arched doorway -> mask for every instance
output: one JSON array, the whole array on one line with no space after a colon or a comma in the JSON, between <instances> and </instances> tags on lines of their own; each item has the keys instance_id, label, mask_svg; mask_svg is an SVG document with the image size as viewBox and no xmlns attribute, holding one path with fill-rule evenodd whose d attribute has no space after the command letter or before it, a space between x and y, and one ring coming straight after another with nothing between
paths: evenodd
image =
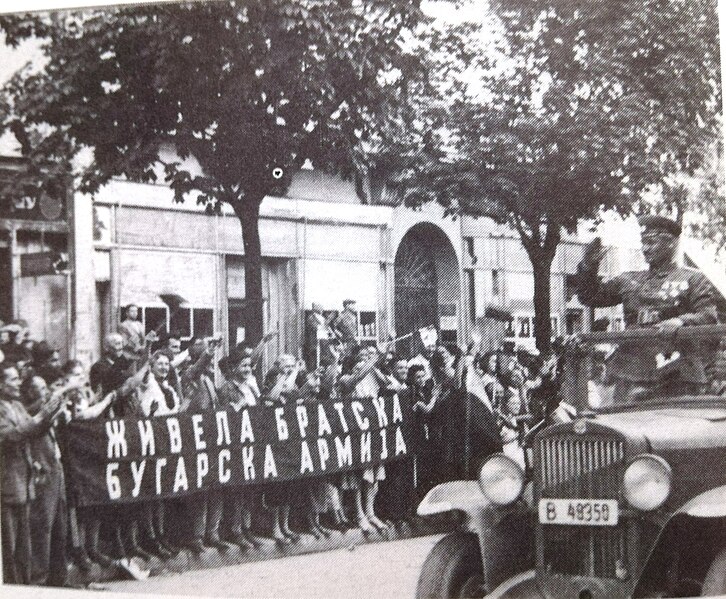
<instances>
[{"instance_id":1,"label":"arched doorway","mask_svg":"<svg viewBox=\"0 0 726 599\"><path fill-rule=\"evenodd\" d=\"M441 229L430 223L421 223L411 228L404 236L397 250L394 263L395 309L395 327L397 336L414 333L421 328L433 325L439 330L444 341L456 341L456 334L459 299L459 272L458 261L453 246ZM416 335L397 345L398 352L410 356L417 352Z\"/></svg>"}]
</instances>

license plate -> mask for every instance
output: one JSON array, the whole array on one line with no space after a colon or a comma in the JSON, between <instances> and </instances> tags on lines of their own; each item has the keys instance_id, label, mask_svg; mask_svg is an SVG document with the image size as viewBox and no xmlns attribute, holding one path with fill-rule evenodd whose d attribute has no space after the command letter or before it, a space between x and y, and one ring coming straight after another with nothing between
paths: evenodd
<instances>
[{"instance_id":1,"label":"license plate","mask_svg":"<svg viewBox=\"0 0 726 599\"><path fill-rule=\"evenodd\" d=\"M575 525L590 526L616 526L618 522L618 500L564 499L542 498L539 502L539 522L543 524Z\"/></svg>"}]
</instances>

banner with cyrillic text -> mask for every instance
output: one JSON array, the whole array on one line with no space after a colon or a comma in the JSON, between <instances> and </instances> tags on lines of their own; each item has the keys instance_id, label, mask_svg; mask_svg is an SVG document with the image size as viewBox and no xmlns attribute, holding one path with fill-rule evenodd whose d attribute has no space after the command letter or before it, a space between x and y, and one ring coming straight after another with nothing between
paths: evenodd
<instances>
[{"instance_id":1,"label":"banner with cyrillic text","mask_svg":"<svg viewBox=\"0 0 726 599\"><path fill-rule=\"evenodd\" d=\"M65 443L72 487L80 506L127 502L181 496L205 490L306 478L348 471L359 470L406 456L411 450L412 411L404 400L395 397L341 402L310 402L272 407L262 406L196 414L184 413L173 416L73 422L67 427Z\"/></svg>"}]
</instances>

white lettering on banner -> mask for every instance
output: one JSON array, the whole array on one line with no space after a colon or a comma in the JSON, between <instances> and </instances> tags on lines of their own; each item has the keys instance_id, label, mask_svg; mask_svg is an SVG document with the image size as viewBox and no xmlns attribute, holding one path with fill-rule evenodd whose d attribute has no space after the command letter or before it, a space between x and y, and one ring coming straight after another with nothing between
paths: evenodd
<instances>
[{"instance_id":1,"label":"white lettering on banner","mask_svg":"<svg viewBox=\"0 0 726 599\"><path fill-rule=\"evenodd\" d=\"M107 455L107 459L125 457L128 453L128 447L125 435L125 422L122 420L112 420L105 423L106 434L108 438Z\"/></svg>"},{"instance_id":2,"label":"white lettering on banner","mask_svg":"<svg viewBox=\"0 0 726 599\"><path fill-rule=\"evenodd\" d=\"M329 448L327 439L319 438L317 441L319 457L320 457L321 471L326 469L327 462L330 456Z\"/></svg>"},{"instance_id":3,"label":"white lettering on banner","mask_svg":"<svg viewBox=\"0 0 726 599\"><path fill-rule=\"evenodd\" d=\"M263 475L265 479L272 477L277 477L278 475L275 461L271 446L267 444L265 449L264 470Z\"/></svg>"},{"instance_id":4,"label":"white lettering on banner","mask_svg":"<svg viewBox=\"0 0 726 599\"><path fill-rule=\"evenodd\" d=\"M381 397L372 399L376 412L378 418L379 428L382 428L388 426L388 418L385 412L385 398Z\"/></svg>"},{"instance_id":5,"label":"white lettering on banner","mask_svg":"<svg viewBox=\"0 0 726 599\"><path fill-rule=\"evenodd\" d=\"M231 459L231 455L230 450L226 449L222 449L219 453L218 460L218 479L220 483L227 483L231 478L231 471L229 468L228 463Z\"/></svg>"},{"instance_id":6,"label":"white lettering on banner","mask_svg":"<svg viewBox=\"0 0 726 599\"><path fill-rule=\"evenodd\" d=\"M307 407L303 405L296 406L296 412L300 434L301 438L305 438L306 434L306 429L309 423L308 418Z\"/></svg>"},{"instance_id":7,"label":"white lettering on banner","mask_svg":"<svg viewBox=\"0 0 726 599\"><path fill-rule=\"evenodd\" d=\"M216 413L217 435L217 446L227 445L231 445L231 437L227 412L221 411Z\"/></svg>"},{"instance_id":8,"label":"white lettering on banner","mask_svg":"<svg viewBox=\"0 0 726 599\"><path fill-rule=\"evenodd\" d=\"M399 398L397 394L393 394L393 408L392 421L394 424L403 421L403 416Z\"/></svg>"},{"instance_id":9,"label":"white lettering on banner","mask_svg":"<svg viewBox=\"0 0 726 599\"><path fill-rule=\"evenodd\" d=\"M161 473L162 469L166 466L168 460L164 457L156 459L156 494L160 496L162 492L161 483Z\"/></svg>"},{"instance_id":10,"label":"white lettering on banner","mask_svg":"<svg viewBox=\"0 0 726 599\"><path fill-rule=\"evenodd\" d=\"M148 420L139 420L138 425L141 448L141 456L155 456L155 443L154 430L151 421L147 419Z\"/></svg>"},{"instance_id":11,"label":"white lettering on banner","mask_svg":"<svg viewBox=\"0 0 726 599\"><path fill-rule=\"evenodd\" d=\"M407 448L404 439L402 431L400 427L396 427L395 438L395 455L397 456L400 454L407 454Z\"/></svg>"},{"instance_id":12,"label":"white lettering on banner","mask_svg":"<svg viewBox=\"0 0 726 599\"><path fill-rule=\"evenodd\" d=\"M289 431L286 422L284 418L284 407L276 407L275 410L275 416L277 427L278 440L282 441L287 440L289 436Z\"/></svg>"},{"instance_id":13,"label":"white lettering on banner","mask_svg":"<svg viewBox=\"0 0 726 599\"><path fill-rule=\"evenodd\" d=\"M339 437L335 437L334 439L336 450L338 465L340 467L347 465L352 466L353 462L352 455L352 450L351 437L346 435L344 442Z\"/></svg>"},{"instance_id":14,"label":"white lettering on banner","mask_svg":"<svg viewBox=\"0 0 726 599\"><path fill-rule=\"evenodd\" d=\"M333 404L334 408L338 413L342 428L345 433L349 433L349 428L343 412L344 407L342 402L337 402Z\"/></svg>"},{"instance_id":15,"label":"white lettering on banner","mask_svg":"<svg viewBox=\"0 0 726 599\"><path fill-rule=\"evenodd\" d=\"M362 430L368 430L370 425L369 420L366 416L364 419L361 415L365 413L365 407L358 401L354 401L351 403L351 407L359 428Z\"/></svg>"},{"instance_id":16,"label":"white lettering on banner","mask_svg":"<svg viewBox=\"0 0 726 599\"><path fill-rule=\"evenodd\" d=\"M255 470L253 461L254 451L254 446L246 446L242 448L242 453L243 469L245 480L254 480L255 476Z\"/></svg>"},{"instance_id":17,"label":"white lettering on banner","mask_svg":"<svg viewBox=\"0 0 726 599\"><path fill-rule=\"evenodd\" d=\"M254 442L254 436L248 410L244 409L241 414L241 431L240 440L242 443L249 442Z\"/></svg>"},{"instance_id":18,"label":"white lettering on banner","mask_svg":"<svg viewBox=\"0 0 726 599\"><path fill-rule=\"evenodd\" d=\"M199 453L197 456L197 487L198 489L202 488L203 481L204 477L208 474L209 470L209 459L207 453Z\"/></svg>"},{"instance_id":19,"label":"white lettering on banner","mask_svg":"<svg viewBox=\"0 0 726 599\"><path fill-rule=\"evenodd\" d=\"M382 461L388 458L387 435L387 431L384 427L379 431L381 438L382 442L382 446L380 458Z\"/></svg>"},{"instance_id":20,"label":"white lettering on banner","mask_svg":"<svg viewBox=\"0 0 726 599\"><path fill-rule=\"evenodd\" d=\"M140 492L143 475L145 470L146 460L142 460L138 462L133 461L130 463L131 467L132 476L134 484L132 491L132 497L138 497Z\"/></svg>"},{"instance_id":21,"label":"white lettering on banner","mask_svg":"<svg viewBox=\"0 0 726 599\"><path fill-rule=\"evenodd\" d=\"M301 460L300 473L302 474L306 472L314 472L314 467L312 457L309 449L307 441L302 441L301 446Z\"/></svg>"},{"instance_id":22,"label":"white lettering on banner","mask_svg":"<svg viewBox=\"0 0 726 599\"><path fill-rule=\"evenodd\" d=\"M176 454L181 453L182 447L182 440L179 422L177 418L168 418L166 422L169 435L170 452Z\"/></svg>"},{"instance_id":23,"label":"white lettering on banner","mask_svg":"<svg viewBox=\"0 0 726 599\"><path fill-rule=\"evenodd\" d=\"M194 435L195 447L198 451L206 449L206 442L202 439L203 435L203 427L202 429L203 415L201 414L193 414L191 418L192 422L193 430Z\"/></svg>"},{"instance_id":24,"label":"white lettering on banner","mask_svg":"<svg viewBox=\"0 0 726 599\"><path fill-rule=\"evenodd\" d=\"M371 462L372 443L371 432L364 432L361 436L360 443L361 441L361 463Z\"/></svg>"},{"instance_id":25,"label":"white lettering on banner","mask_svg":"<svg viewBox=\"0 0 726 599\"><path fill-rule=\"evenodd\" d=\"M119 467L119 463L108 463L106 469L106 480L109 498L113 500L121 498L121 489L120 480L116 474Z\"/></svg>"},{"instance_id":26,"label":"white lettering on banner","mask_svg":"<svg viewBox=\"0 0 726 599\"><path fill-rule=\"evenodd\" d=\"M324 409L323 404L318 404L318 437L322 437L326 434L332 434L332 429L330 424L326 413Z\"/></svg>"},{"instance_id":27,"label":"white lettering on banner","mask_svg":"<svg viewBox=\"0 0 726 599\"><path fill-rule=\"evenodd\" d=\"M180 456L178 460L177 465L174 484L173 488L173 492L176 493L180 490L187 491L189 487L185 464L184 456Z\"/></svg>"}]
</instances>

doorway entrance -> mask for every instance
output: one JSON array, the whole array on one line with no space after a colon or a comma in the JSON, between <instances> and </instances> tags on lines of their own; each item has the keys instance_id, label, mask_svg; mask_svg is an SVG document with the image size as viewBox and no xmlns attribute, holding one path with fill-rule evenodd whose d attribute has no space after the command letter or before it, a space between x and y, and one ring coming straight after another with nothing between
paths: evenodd
<instances>
[{"instance_id":1,"label":"doorway entrance","mask_svg":"<svg viewBox=\"0 0 726 599\"><path fill-rule=\"evenodd\" d=\"M403 238L396 253L394 265L394 279L395 293L394 300L396 337L413 332L412 337L398 344L397 351L405 356L411 356L418 352L418 330L432 325L439 331L441 340L456 342L459 299L459 271L458 262L453 246L441 229L431 223L421 223L411 228Z\"/></svg>"}]
</instances>

